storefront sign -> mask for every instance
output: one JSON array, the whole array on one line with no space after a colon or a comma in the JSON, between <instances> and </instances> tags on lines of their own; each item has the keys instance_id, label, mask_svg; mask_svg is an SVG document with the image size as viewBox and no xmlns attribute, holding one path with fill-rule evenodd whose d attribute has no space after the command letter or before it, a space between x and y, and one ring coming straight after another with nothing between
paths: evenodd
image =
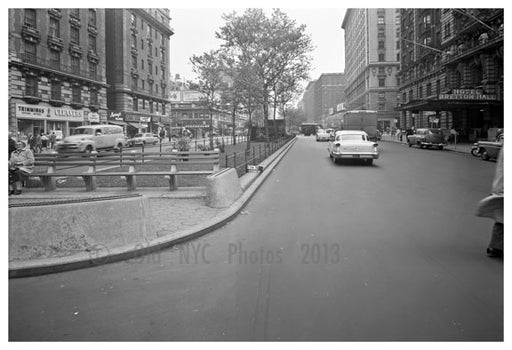
<instances>
[{"instance_id":1,"label":"storefront sign","mask_svg":"<svg viewBox=\"0 0 512 350\"><path fill-rule=\"evenodd\" d=\"M481 90L469 89L454 89L451 94L439 94L439 100L471 100L486 101L497 100L497 94L483 94Z\"/></svg>"},{"instance_id":2,"label":"storefront sign","mask_svg":"<svg viewBox=\"0 0 512 350\"><path fill-rule=\"evenodd\" d=\"M124 117L122 113L123 112L117 112L111 111L108 115L107 119L110 120L120 121L124 121Z\"/></svg>"},{"instance_id":3,"label":"storefront sign","mask_svg":"<svg viewBox=\"0 0 512 350\"><path fill-rule=\"evenodd\" d=\"M89 112L91 113L86 113L85 118L85 120L88 120L89 122L98 123L100 122L100 115L98 113L94 112Z\"/></svg>"},{"instance_id":4,"label":"storefront sign","mask_svg":"<svg viewBox=\"0 0 512 350\"><path fill-rule=\"evenodd\" d=\"M82 110L78 110L63 108L45 107L30 105L20 104L16 104L16 118L35 119L43 119L60 121L83 122L86 111Z\"/></svg>"},{"instance_id":5,"label":"storefront sign","mask_svg":"<svg viewBox=\"0 0 512 350\"><path fill-rule=\"evenodd\" d=\"M48 107L43 107L31 105L20 104L16 104L16 117L19 118L42 119L47 119L47 116L48 118L50 112Z\"/></svg>"}]
</instances>

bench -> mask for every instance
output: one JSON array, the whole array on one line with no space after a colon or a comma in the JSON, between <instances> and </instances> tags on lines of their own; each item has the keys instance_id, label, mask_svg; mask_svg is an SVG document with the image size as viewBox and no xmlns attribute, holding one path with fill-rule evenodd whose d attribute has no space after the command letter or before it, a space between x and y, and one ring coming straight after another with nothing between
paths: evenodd
<instances>
[{"instance_id":1,"label":"bench","mask_svg":"<svg viewBox=\"0 0 512 350\"><path fill-rule=\"evenodd\" d=\"M86 186L86 191L93 191L97 189L96 178L100 176L125 176L128 191L136 190L136 176L165 176L169 181L170 191L177 190L177 175L210 175L220 170L219 160L219 151L174 151L170 152L146 152L142 153L136 151L116 153L100 153L92 152L88 154L70 154L56 153L35 155L35 167L47 167L46 171L34 171L30 176L40 178L44 185L45 191L52 191L56 189L56 181L58 177L79 176L83 178ZM160 165L167 168L163 171L148 171L143 169L144 164ZM196 170L182 169L184 165L206 165L209 169ZM109 167L105 169L98 169L98 167ZM126 170L111 168L129 168Z\"/></svg>"}]
</instances>

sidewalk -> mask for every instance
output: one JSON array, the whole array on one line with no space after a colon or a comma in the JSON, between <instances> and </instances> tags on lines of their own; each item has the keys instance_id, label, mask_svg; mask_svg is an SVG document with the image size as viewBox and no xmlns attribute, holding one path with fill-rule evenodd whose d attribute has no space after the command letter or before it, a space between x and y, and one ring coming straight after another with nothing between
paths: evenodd
<instances>
[{"instance_id":1,"label":"sidewalk","mask_svg":"<svg viewBox=\"0 0 512 350\"><path fill-rule=\"evenodd\" d=\"M206 206L205 187L183 188L173 192L160 188L149 188L138 190L134 193L118 188L102 188L101 191L87 192L82 189L70 189L62 188L50 193L46 192L42 189L32 189L18 196L9 196L9 208L19 208L44 205L52 205L57 208L59 204L79 203L83 201L92 201L105 199L142 196L148 200L151 210L147 217L151 222L152 231L145 241L128 243L106 244L102 242L87 242L87 232L84 239L67 242L51 242L57 244L39 245L18 249L16 253L9 256L9 277L22 277L63 271L134 258L166 248L200 236L212 231L232 220L241 212L244 206L275 167L293 145L296 139L292 139L279 150L261 163L264 170L260 173L248 173L239 179L243 191L242 196L227 208L213 208ZM9 231L9 237L16 234Z\"/></svg>"},{"instance_id":2,"label":"sidewalk","mask_svg":"<svg viewBox=\"0 0 512 350\"><path fill-rule=\"evenodd\" d=\"M472 149L473 143L459 143L457 144L448 144L444 146L444 150L454 151L456 152L470 154ZM405 138L404 136L402 141L401 141L394 135L387 135L383 134L382 137L381 141L400 143L404 144L402 145L407 145L407 141L406 143Z\"/></svg>"}]
</instances>

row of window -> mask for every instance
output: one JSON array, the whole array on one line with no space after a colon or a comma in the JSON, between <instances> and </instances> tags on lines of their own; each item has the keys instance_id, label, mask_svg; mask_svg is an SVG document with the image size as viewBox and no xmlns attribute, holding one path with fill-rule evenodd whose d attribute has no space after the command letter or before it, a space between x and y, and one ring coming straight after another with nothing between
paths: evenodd
<instances>
[{"instance_id":1,"label":"row of window","mask_svg":"<svg viewBox=\"0 0 512 350\"><path fill-rule=\"evenodd\" d=\"M132 56L132 68L134 69L138 69L138 60L137 56ZM153 72L153 64L151 60L147 60L147 69L148 71L152 76ZM162 79L165 79L165 68L164 66L160 66L161 75ZM156 64L155 66L154 73L157 77L159 73L159 68ZM141 59L141 69L144 70L145 68L145 63L144 59Z\"/></svg>"},{"instance_id":2,"label":"row of window","mask_svg":"<svg viewBox=\"0 0 512 350\"><path fill-rule=\"evenodd\" d=\"M39 93L38 78L39 77L30 75L25 77L25 96L38 97ZM63 101L62 94L62 81L51 81L51 100L59 101ZM74 85L70 87L72 92L71 97L71 102L73 103L82 104L82 87L79 85ZM98 90L89 89L90 105L98 105Z\"/></svg>"},{"instance_id":3,"label":"row of window","mask_svg":"<svg viewBox=\"0 0 512 350\"><path fill-rule=\"evenodd\" d=\"M146 104L149 110L149 113L160 112L165 115L166 111L166 105L165 103L155 102L150 100L148 101L145 99L141 98L139 104L139 98L135 96L134 96L132 100L133 101L133 105L132 107L133 111L139 111L139 105L141 106L142 110L146 110Z\"/></svg>"},{"instance_id":4,"label":"row of window","mask_svg":"<svg viewBox=\"0 0 512 350\"><path fill-rule=\"evenodd\" d=\"M158 41L159 33L156 29L154 31L151 25L147 24L146 27L146 33L148 38L156 38L154 39ZM137 22L139 21L135 14L131 13L131 25L133 28L137 28ZM145 26L143 25L145 24L143 20L141 18L140 21L140 26L141 32L144 31ZM165 37L164 35L160 35L161 39L161 45L164 46L165 44Z\"/></svg>"},{"instance_id":5,"label":"row of window","mask_svg":"<svg viewBox=\"0 0 512 350\"><path fill-rule=\"evenodd\" d=\"M132 90L139 90L139 86L142 90L146 90L146 81L143 79L137 79L136 77L132 77ZM154 94L158 95L159 93L159 86L158 84L154 84L152 81L148 81L148 89L150 94L156 93ZM166 88L162 86L161 90L161 94L165 99L166 92ZM139 85L139 80L140 81L140 87Z\"/></svg>"},{"instance_id":6,"label":"row of window","mask_svg":"<svg viewBox=\"0 0 512 350\"><path fill-rule=\"evenodd\" d=\"M424 92L423 87L422 85L418 86L417 91L418 98L428 97L432 95L432 84L427 82L426 87L426 94L424 97ZM440 94L441 90L441 82L440 80L436 80L436 94ZM414 90L412 89L410 90L409 91L409 101L414 100ZM403 93L402 94L402 98L403 102L407 101L407 93L405 92Z\"/></svg>"}]
</instances>

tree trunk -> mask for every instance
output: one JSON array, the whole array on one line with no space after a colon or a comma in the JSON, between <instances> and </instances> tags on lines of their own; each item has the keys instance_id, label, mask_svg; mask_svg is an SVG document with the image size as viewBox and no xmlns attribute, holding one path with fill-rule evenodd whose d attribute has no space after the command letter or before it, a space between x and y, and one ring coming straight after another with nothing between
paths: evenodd
<instances>
[{"instance_id":1,"label":"tree trunk","mask_svg":"<svg viewBox=\"0 0 512 350\"><path fill-rule=\"evenodd\" d=\"M249 113L249 125L248 130L247 145L247 149L250 149L251 145L252 131L252 111L248 111Z\"/></svg>"},{"instance_id":2,"label":"tree trunk","mask_svg":"<svg viewBox=\"0 0 512 350\"><path fill-rule=\"evenodd\" d=\"M276 119L277 107L277 103L278 102L274 101L273 112L273 124L274 134L274 138L277 138L277 126Z\"/></svg>"},{"instance_id":3,"label":"tree trunk","mask_svg":"<svg viewBox=\"0 0 512 350\"><path fill-rule=\"evenodd\" d=\"M268 97L266 93L265 93L263 101L263 109L264 119L265 137L265 142L267 143L269 142L268 123Z\"/></svg>"},{"instance_id":4,"label":"tree trunk","mask_svg":"<svg viewBox=\"0 0 512 350\"><path fill-rule=\"evenodd\" d=\"M236 145L236 129L235 125L236 121L236 106L235 106L232 111L232 136L233 140L232 144L235 145Z\"/></svg>"},{"instance_id":5,"label":"tree trunk","mask_svg":"<svg viewBox=\"0 0 512 350\"><path fill-rule=\"evenodd\" d=\"M214 149L213 142L213 111L211 110L209 110L210 116L209 133L210 149L212 150Z\"/></svg>"}]
</instances>

